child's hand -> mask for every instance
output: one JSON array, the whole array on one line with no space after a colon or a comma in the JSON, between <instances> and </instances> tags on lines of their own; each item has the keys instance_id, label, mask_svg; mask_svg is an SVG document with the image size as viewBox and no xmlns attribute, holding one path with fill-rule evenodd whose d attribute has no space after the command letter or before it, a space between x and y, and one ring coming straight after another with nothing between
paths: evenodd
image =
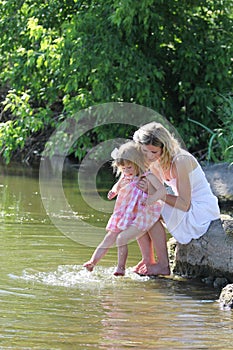
<instances>
[{"instance_id":1,"label":"child's hand","mask_svg":"<svg viewBox=\"0 0 233 350\"><path fill-rule=\"evenodd\" d=\"M149 206L154 204L155 202L152 197L154 196L148 196L148 197L141 200L140 202L142 206Z\"/></svg>"},{"instance_id":2,"label":"child's hand","mask_svg":"<svg viewBox=\"0 0 233 350\"><path fill-rule=\"evenodd\" d=\"M160 198L158 198L157 194L153 195L148 195L146 203L148 206L155 204Z\"/></svg>"},{"instance_id":3,"label":"child's hand","mask_svg":"<svg viewBox=\"0 0 233 350\"><path fill-rule=\"evenodd\" d=\"M107 198L110 200L114 198L115 196L116 198L117 193L114 192L110 190L108 193Z\"/></svg>"},{"instance_id":4,"label":"child's hand","mask_svg":"<svg viewBox=\"0 0 233 350\"><path fill-rule=\"evenodd\" d=\"M155 203L155 200L152 198L154 197L149 195L146 202L147 205L151 205Z\"/></svg>"},{"instance_id":5,"label":"child's hand","mask_svg":"<svg viewBox=\"0 0 233 350\"><path fill-rule=\"evenodd\" d=\"M147 204L147 200L146 199L142 199L140 202L140 203L144 208Z\"/></svg>"}]
</instances>

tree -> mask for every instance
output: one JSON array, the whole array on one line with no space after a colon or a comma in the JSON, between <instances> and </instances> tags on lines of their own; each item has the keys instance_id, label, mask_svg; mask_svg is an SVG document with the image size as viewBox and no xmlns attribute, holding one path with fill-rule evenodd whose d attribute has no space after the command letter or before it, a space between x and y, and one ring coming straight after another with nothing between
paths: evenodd
<instances>
[{"instance_id":1,"label":"tree","mask_svg":"<svg viewBox=\"0 0 233 350\"><path fill-rule=\"evenodd\" d=\"M19 148L25 149L29 139L41 132L51 131L63 121L81 109L100 103L121 101L135 103L154 109L169 119L179 131L188 147L192 149L208 147L206 129L188 119L194 120L214 130L222 127L222 95L229 97L232 87L232 4L230 0L184 1L144 0L137 2L131 0L117 1L112 0L86 1L69 0L48 2L27 0L23 1L9 0L0 2L1 23L0 58L1 89L4 96L3 103L2 123L0 130L0 143L3 157L9 162L12 155ZM104 135L97 130L92 136L96 143ZM116 129L104 130L114 136ZM77 152L75 156L82 157L84 152Z\"/></svg>"}]
</instances>

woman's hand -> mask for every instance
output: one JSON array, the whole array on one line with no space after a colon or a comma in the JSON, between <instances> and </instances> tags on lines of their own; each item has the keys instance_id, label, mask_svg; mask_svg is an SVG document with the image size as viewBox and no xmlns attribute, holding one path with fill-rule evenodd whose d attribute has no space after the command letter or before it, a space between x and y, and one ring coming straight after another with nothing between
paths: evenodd
<instances>
[{"instance_id":1,"label":"woman's hand","mask_svg":"<svg viewBox=\"0 0 233 350\"><path fill-rule=\"evenodd\" d=\"M145 176L144 176L140 178L137 184L137 187L144 192L148 193L148 182Z\"/></svg>"}]
</instances>

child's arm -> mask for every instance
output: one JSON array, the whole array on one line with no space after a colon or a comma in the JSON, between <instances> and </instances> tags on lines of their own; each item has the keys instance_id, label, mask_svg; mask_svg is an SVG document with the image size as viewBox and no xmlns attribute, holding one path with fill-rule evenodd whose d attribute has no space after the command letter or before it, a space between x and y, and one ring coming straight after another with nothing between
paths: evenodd
<instances>
[{"instance_id":1,"label":"child's arm","mask_svg":"<svg viewBox=\"0 0 233 350\"><path fill-rule=\"evenodd\" d=\"M110 200L116 197L119 192L121 188L128 184L130 181L131 180L124 177L121 177L114 185L110 191L108 193L107 198Z\"/></svg>"},{"instance_id":2,"label":"child's arm","mask_svg":"<svg viewBox=\"0 0 233 350\"><path fill-rule=\"evenodd\" d=\"M115 183L111 190L109 192L108 191L107 198L110 200L116 197L119 191L118 185L120 181L120 180L116 182L118 183Z\"/></svg>"},{"instance_id":3,"label":"child's arm","mask_svg":"<svg viewBox=\"0 0 233 350\"><path fill-rule=\"evenodd\" d=\"M159 200L165 200L166 194L166 189L165 187L156 176L152 174L148 174L146 177L149 183L149 187L147 203L150 205Z\"/></svg>"},{"instance_id":4,"label":"child's arm","mask_svg":"<svg viewBox=\"0 0 233 350\"><path fill-rule=\"evenodd\" d=\"M117 195L117 193L112 190L110 190L107 195L107 198L110 200L116 197Z\"/></svg>"}]
</instances>

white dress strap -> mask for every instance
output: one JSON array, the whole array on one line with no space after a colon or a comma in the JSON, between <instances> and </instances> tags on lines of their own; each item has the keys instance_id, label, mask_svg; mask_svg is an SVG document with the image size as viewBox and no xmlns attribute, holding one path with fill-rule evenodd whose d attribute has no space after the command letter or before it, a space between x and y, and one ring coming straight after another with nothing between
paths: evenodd
<instances>
[{"instance_id":1,"label":"white dress strap","mask_svg":"<svg viewBox=\"0 0 233 350\"><path fill-rule=\"evenodd\" d=\"M191 157L197 164L198 166L198 163L193 155L187 151L182 149L182 151L174 156L172 159L171 163L170 172L170 176L171 180L173 178L172 171L172 166L176 159L177 158L182 155L185 155Z\"/></svg>"}]
</instances>

